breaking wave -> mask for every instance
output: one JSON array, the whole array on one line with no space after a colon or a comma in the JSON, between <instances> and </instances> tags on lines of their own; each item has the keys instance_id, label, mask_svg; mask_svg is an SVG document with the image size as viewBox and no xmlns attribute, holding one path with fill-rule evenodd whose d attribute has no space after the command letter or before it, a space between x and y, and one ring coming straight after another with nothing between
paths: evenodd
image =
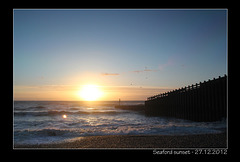
<instances>
[{"instance_id":1,"label":"breaking wave","mask_svg":"<svg viewBox=\"0 0 240 162\"><path fill-rule=\"evenodd\" d=\"M113 111L115 110L109 111L80 111L82 110L76 111L67 111L61 110L63 111L54 110L51 110L47 111L14 111L14 115L19 116L28 116L26 115L35 116L46 116L63 115L75 115L92 114L99 115L97 114L102 115L100 114L109 115L115 115L123 113L127 113L127 111Z\"/></svg>"}]
</instances>

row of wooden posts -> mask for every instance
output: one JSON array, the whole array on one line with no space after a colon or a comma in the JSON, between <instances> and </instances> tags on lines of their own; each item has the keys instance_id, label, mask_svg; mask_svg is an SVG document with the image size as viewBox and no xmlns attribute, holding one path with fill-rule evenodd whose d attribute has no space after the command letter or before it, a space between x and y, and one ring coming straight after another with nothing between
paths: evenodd
<instances>
[{"instance_id":1,"label":"row of wooden posts","mask_svg":"<svg viewBox=\"0 0 240 162\"><path fill-rule=\"evenodd\" d=\"M227 117L227 75L215 79L202 82L186 87L175 90L150 97L145 102L145 111L147 115L173 117L196 121L217 121Z\"/></svg>"}]
</instances>

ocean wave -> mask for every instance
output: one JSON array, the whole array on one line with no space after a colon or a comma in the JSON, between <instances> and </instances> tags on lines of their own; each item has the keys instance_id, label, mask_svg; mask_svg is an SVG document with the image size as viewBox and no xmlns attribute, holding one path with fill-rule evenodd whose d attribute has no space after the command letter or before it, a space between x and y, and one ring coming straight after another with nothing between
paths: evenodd
<instances>
[{"instance_id":1,"label":"ocean wave","mask_svg":"<svg viewBox=\"0 0 240 162\"><path fill-rule=\"evenodd\" d=\"M68 109L72 110L79 110L79 108L77 107L73 107Z\"/></svg>"},{"instance_id":2,"label":"ocean wave","mask_svg":"<svg viewBox=\"0 0 240 162\"><path fill-rule=\"evenodd\" d=\"M14 107L14 110L23 110L21 111L26 110L29 108L27 107Z\"/></svg>"},{"instance_id":3,"label":"ocean wave","mask_svg":"<svg viewBox=\"0 0 240 162\"><path fill-rule=\"evenodd\" d=\"M139 128L133 128L129 126L119 126L121 127L115 126L106 126L103 130L102 127L90 127L90 126L86 128L66 129L61 129L47 128L31 130L27 129L21 130L16 130L14 131L14 135L15 139L21 140L22 139L33 139L46 138L47 141L47 138L56 137L63 137L67 138L78 137L101 135L118 135L131 134L140 133L140 132ZM141 127L141 131L143 131L142 129Z\"/></svg>"},{"instance_id":4,"label":"ocean wave","mask_svg":"<svg viewBox=\"0 0 240 162\"><path fill-rule=\"evenodd\" d=\"M153 134L168 135L181 135L198 134L215 133L219 133L222 131L209 127L200 126L192 125L179 125L175 124L165 125L150 125L152 124L146 125L136 124L104 123L92 124L88 122L76 122L74 127L70 127L66 128L62 127L66 124L71 124L69 123L64 123L59 128L59 124L54 127L49 126L49 127L42 128L36 129L37 128L29 129L19 129L14 131L14 142L17 143L25 142L26 143L47 143L62 140L78 137L102 135L136 135L134 134L143 135Z\"/></svg>"},{"instance_id":5,"label":"ocean wave","mask_svg":"<svg viewBox=\"0 0 240 162\"><path fill-rule=\"evenodd\" d=\"M31 115L32 116L44 116L61 115L85 115L83 114L87 115L90 114L94 115L98 115L102 114L107 115L115 115L123 113L128 113L125 111L113 111L115 110L107 111L81 111L83 110L75 111L59 110L50 110L48 111L14 111L14 115L19 116Z\"/></svg>"},{"instance_id":6,"label":"ocean wave","mask_svg":"<svg viewBox=\"0 0 240 162\"><path fill-rule=\"evenodd\" d=\"M35 106L32 108L47 108L44 106Z\"/></svg>"},{"instance_id":7,"label":"ocean wave","mask_svg":"<svg viewBox=\"0 0 240 162\"><path fill-rule=\"evenodd\" d=\"M14 115L17 116L26 116L30 115L31 116L44 116L48 115L48 112L40 111L14 111Z\"/></svg>"},{"instance_id":8,"label":"ocean wave","mask_svg":"<svg viewBox=\"0 0 240 162\"><path fill-rule=\"evenodd\" d=\"M16 106L15 105L14 110L19 111L17 110L22 111L32 111L37 110L35 111L42 110L43 110L47 108L48 107L42 106L34 106L22 107Z\"/></svg>"}]
</instances>

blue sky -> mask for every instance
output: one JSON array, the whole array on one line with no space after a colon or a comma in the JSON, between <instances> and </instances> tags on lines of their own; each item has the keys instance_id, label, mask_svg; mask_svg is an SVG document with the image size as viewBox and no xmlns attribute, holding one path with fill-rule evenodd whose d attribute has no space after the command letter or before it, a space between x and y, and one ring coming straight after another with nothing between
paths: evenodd
<instances>
[{"instance_id":1,"label":"blue sky","mask_svg":"<svg viewBox=\"0 0 240 162\"><path fill-rule=\"evenodd\" d=\"M160 87L177 88L227 74L227 10L142 10L137 10L14 10L14 86L21 86L73 85L91 83L98 84L104 86L126 86L149 87Z\"/></svg>"}]
</instances>

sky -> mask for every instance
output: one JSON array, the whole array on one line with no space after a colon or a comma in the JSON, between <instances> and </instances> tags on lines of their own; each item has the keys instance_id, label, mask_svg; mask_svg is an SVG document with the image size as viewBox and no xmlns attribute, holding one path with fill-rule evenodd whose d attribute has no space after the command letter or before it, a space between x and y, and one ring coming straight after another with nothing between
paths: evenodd
<instances>
[{"instance_id":1,"label":"sky","mask_svg":"<svg viewBox=\"0 0 240 162\"><path fill-rule=\"evenodd\" d=\"M227 74L227 10L223 9L214 10L198 9L193 10L127 9L105 9L57 10L13 9L13 74L14 100L81 100L77 94L80 92L81 86L91 84L96 85L100 88L104 95L98 100L117 100L120 98L123 100L146 100L148 97L174 89L183 87Z\"/></svg>"}]
</instances>

